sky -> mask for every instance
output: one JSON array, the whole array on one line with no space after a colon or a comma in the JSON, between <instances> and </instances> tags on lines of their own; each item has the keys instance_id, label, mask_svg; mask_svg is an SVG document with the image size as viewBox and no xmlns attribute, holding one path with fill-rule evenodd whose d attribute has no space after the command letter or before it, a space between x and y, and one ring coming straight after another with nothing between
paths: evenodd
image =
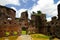
<instances>
[{"instance_id":1,"label":"sky","mask_svg":"<svg viewBox=\"0 0 60 40\"><path fill-rule=\"evenodd\" d=\"M57 6L60 2L60 0L0 0L0 5L1 5L14 9L16 12L16 16L18 19L21 15L21 12L23 12L27 10L28 10L29 18L29 20L32 13L32 11L37 12L39 10L44 14L46 14L46 18L48 22L49 21L51 20L51 17L56 16L56 18L58 14L57 10Z\"/></svg>"}]
</instances>

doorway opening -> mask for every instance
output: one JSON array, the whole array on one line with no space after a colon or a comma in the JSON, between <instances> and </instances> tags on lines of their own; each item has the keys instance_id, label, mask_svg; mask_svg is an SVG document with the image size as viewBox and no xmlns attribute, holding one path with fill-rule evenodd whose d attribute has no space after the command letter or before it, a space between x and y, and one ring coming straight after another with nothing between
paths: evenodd
<instances>
[{"instance_id":1,"label":"doorway opening","mask_svg":"<svg viewBox=\"0 0 60 40\"><path fill-rule=\"evenodd\" d=\"M27 31L26 33L26 28L24 27L22 27L22 35L26 35Z\"/></svg>"}]
</instances>

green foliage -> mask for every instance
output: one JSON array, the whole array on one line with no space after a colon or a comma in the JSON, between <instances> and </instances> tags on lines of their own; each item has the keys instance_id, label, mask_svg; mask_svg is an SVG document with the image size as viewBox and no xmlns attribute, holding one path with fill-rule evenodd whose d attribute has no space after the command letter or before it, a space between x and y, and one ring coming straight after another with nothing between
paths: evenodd
<instances>
[{"instance_id":1,"label":"green foliage","mask_svg":"<svg viewBox=\"0 0 60 40\"><path fill-rule=\"evenodd\" d=\"M9 32L5 32L5 33L7 37L10 33Z\"/></svg>"},{"instance_id":2,"label":"green foliage","mask_svg":"<svg viewBox=\"0 0 60 40\"><path fill-rule=\"evenodd\" d=\"M41 11L37 11L38 14L41 14Z\"/></svg>"},{"instance_id":3,"label":"green foliage","mask_svg":"<svg viewBox=\"0 0 60 40\"><path fill-rule=\"evenodd\" d=\"M36 14L34 11L31 13Z\"/></svg>"},{"instance_id":4,"label":"green foliage","mask_svg":"<svg viewBox=\"0 0 60 40\"><path fill-rule=\"evenodd\" d=\"M37 11L37 12L36 14L33 10L32 14L33 13L32 15L39 16L41 15L41 11Z\"/></svg>"},{"instance_id":5,"label":"green foliage","mask_svg":"<svg viewBox=\"0 0 60 40\"><path fill-rule=\"evenodd\" d=\"M14 33L14 35L17 35L18 34L15 30Z\"/></svg>"}]
</instances>

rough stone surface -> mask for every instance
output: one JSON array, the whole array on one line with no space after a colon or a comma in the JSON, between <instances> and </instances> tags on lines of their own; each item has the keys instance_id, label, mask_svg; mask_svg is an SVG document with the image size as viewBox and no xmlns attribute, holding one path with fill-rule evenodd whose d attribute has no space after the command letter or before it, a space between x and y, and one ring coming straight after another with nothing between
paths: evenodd
<instances>
[{"instance_id":1,"label":"rough stone surface","mask_svg":"<svg viewBox=\"0 0 60 40\"><path fill-rule=\"evenodd\" d=\"M20 33L20 27L18 23L16 22L15 17L16 11L10 8L4 6L0 6L0 37L6 36L6 32L9 32L9 35L7 36L15 35L13 33L15 30L18 34L17 35L21 34Z\"/></svg>"}]
</instances>

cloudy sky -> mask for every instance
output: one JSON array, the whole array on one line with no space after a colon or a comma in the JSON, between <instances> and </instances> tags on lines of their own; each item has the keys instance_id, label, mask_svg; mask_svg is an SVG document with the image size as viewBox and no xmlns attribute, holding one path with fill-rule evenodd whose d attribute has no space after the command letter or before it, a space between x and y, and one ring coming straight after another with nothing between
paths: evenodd
<instances>
[{"instance_id":1,"label":"cloudy sky","mask_svg":"<svg viewBox=\"0 0 60 40\"><path fill-rule=\"evenodd\" d=\"M30 19L30 17L32 13L31 14L32 11L37 12L38 10L42 11L42 13L46 14L46 18L49 22L51 19L51 17L56 16L57 16L58 12L57 14L57 6L60 2L60 0L0 0L0 5L7 6L7 7L12 8L15 10L16 10L16 17L19 18L21 14L21 12L26 11L24 10L28 10L29 17Z\"/></svg>"}]
</instances>

